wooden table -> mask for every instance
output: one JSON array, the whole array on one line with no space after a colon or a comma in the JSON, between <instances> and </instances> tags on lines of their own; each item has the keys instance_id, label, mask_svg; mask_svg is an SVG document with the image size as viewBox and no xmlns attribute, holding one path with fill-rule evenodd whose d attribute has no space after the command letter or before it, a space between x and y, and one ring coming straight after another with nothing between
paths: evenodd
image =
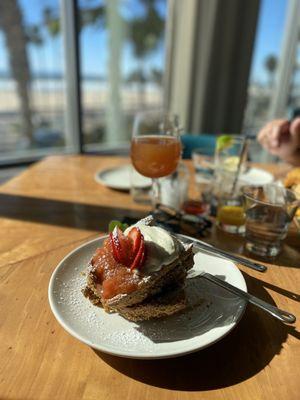
<instances>
[{"instance_id":1,"label":"wooden table","mask_svg":"<svg viewBox=\"0 0 300 400\"><path fill-rule=\"evenodd\" d=\"M127 215L140 216L145 214L145 207L134 204L126 193L112 191L94 182L94 173L101 168L127 163L127 159L90 156L54 156L39 162L0 188L0 220L1 238L0 242L1 334L0 399L150 399L249 399L253 400L278 399L297 400L300 396L300 344L299 321L293 326L284 325L250 305L238 326L225 338L211 347L190 355L169 360L147 361L123 359L97 352L81 343L65 332L52 315L47 301L47 290L50 277L58 262L72 249L105 231L109 220ZM264 275L242 267L249 289L252 293L293 313L300 319L299 305L300 295L300 240L292 233L284 247L283 253L269 268ZM242 251L242 239L215 231L208 240L237 252ZM265 166L276 174L283 173L285 167Z\"/></svg>"}]
</instances>

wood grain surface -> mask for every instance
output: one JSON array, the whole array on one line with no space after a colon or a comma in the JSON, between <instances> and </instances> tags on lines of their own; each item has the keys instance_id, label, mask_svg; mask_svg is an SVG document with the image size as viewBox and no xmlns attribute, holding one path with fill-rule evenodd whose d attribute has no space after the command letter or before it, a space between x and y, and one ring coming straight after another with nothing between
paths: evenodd
<instances>
[{"instance_id":1,"label":"wood grain surface","mask_svg":"<svg viewBox=\"0 0 300 400\"><path fill-rule=\"evenodd\" d=\"M245 399L257 400L274 399L295 400L299 398L300 343L299 322L292 326L285 325L250 305L237 327L225 338L211 347L190 355L168 360L147 361L123 359L97 352L73 338L56 321L49 308L47 294L49 279L58 262L74 248L104 231L108 220L130 213L138 216L147 213L146 209L133 203L128 194L109 190L96 183L92 177L98 169L129 162L125 159L101 157L69 156L65 157L51 157L37 164L4 185L0 188L0 227L1 231L0 252L0 356L0 399L129 399L224 399L228 400ZM264 275L242 267L249 291L265 300L293 313L300 319L299 305L300 297L300 240L293 232L288 239L279 258L268 264L270 268ZM243 253L243 239L214 230L207 240L238 253ZM280 175L287 167L267 166L269 170ZM191 196L197 196L196 191L192 189Z\"/></svg>"},{"instance_id":2,"label":"wood grain surface","mask_svg":"<svg viewBox=\"0 0 300 400\"><path fill-rule=\"evenodd\" d=\"M23 173L0 187L0 225L5 233L5 240L0 240L0 266L7 263L12 263L40 253L98 233L106 231L108 223L111 219L121 218L125 215L138 217L146 214L145 207L135 204L126 192L113 191L97 183L94 178L95 173L100 170L129 162L123 158L68 156L53 156L35 164Z\"/></svg>"}]
</instances>

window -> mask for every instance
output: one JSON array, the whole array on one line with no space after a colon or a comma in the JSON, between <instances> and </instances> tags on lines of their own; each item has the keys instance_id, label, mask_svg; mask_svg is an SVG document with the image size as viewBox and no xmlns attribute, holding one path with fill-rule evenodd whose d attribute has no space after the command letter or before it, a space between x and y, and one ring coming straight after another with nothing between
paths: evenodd
<instances>
[{"instance_id":1,"label":"window","mask_svg":"<svg viewBox=\"0 0 300 400\"><path fill-rule=\"evenodd\" d=\"M216 16L221 17L220 11L225 7L228 24L216 31L220 40L219 46L225 55L228 45L237 60L240 53L235 51L239 45L230 26L239 24L240 2L232 3L230 8L224 6L222 1L213 3L223 7L212 7L210 2L202 1L184 3L178 0L0 0L0 164L12 158L18 160L28 157L35 157L54 152L76 152L81 145L84 152L126 146L130 138L133 116L140 110L158 108L165 104L165 97L185 100L178 105L185 111L187 121L193 120L187 126L196 126L193 132L209 132L217 129L197 129L198 115L209 115L206 109L213 110L206 95L201 97L201 85L207 79L198 79L193 59L203 50L209 31L213 45L215 36L211 27L218 26L215 19L206 17L216 12ZM254 136L265 122L274 117L288 117L290 111L300 106L299 41L294 52L288 53L290 37L295 43L299 40L300 6L299 0L261 0L259 18L248 89L248 100L244 116L243 131ZM226 75L226 68L220 70L219 56L210 51L214 68L205 64L210 62L206 55L199 57L199 68L208 74L218 89L224 89L224 97L220 96L220 124L222 128L228 115L239 115L238 127L243 114L243 102L232 103L233 110L226 111L229 103L227 99L231 94L232 81ZM165 62L167 50L165 33L167 16L175 5L182 11L173 15L180 19L183 33L175 23L168 30L168 60L178 53L171 51L176 40L183 36L185 41L177 40L179 49L189 49L184 54L190 57L178 57L178 61L184 74L172 74L168 71L169 86L177 88L176 95L164 94L163 85L166 81ZM70 88L76 85L80 88L79 108L70 103L70 98L77 99L76 91L70 94ZM253 33L259 4L256 0L251 19L246 15ZM79 61L69 49L76 49L76 39L72 42L68 36L73 29L73 38L78 38ZM247 69L241 91L236 90L236 97L244 95L247 84ZM82 132L72 128L72 121L80 117ZM222 31L229 33L230 43L224 48ZM216 102L208 84L207 91L213 106ZM186 83L186 96L182 95L182 80ZM70 71L70 59L73 60L73 75ZM235 70L227 60L232 75ZM241 104L241 110L236 111L236 104ZM182 12L189 8L184 19ZM250 65L247 60L244 70ZM220 81L214 79L213 72Z\"/></svg>"},{"instance_id":2,"label":"window","mask_svg":"<svg viewBox=\"0 0 300 400\"><path fill-rule=\"evenodd\" d=\"M167 0L148 0L96 1L82 0L79 2L80 18L81 87L82 97L82 120L85 150L94 150L104 146L114 146L128 142L131 135L132 120L135 113L140 110L160 107L163 103L163 91L162 87L165 59L165 42L164 37L167 8Z\"/></svg>"},{"instance_id":3,"label":"window","mask_svg":"<svg viewBox=\"0 0 300 400\"><path fill-rule=\"evenodd\" d=\"M290 110L294 111L298 109L300 109L300 41L299 39L297 46L296 56L295 60L293 73L291 79L291 86L290 95L288 101L288 106Z\"/></svg>"},{"instance_id":4,"label":"window","mask_svg":"<svg viewBox=\"0 0 300 400\"><path fill-rule=\"evenodd\" d=\"M255 136L261 127L268 121L274 118L289 118L293 110L300 107L300 78L299 74L300 58L299 46L300 32L300 6L299 1L289 0L262 0L258 25L254 52L252 62L251 72L248 90L248 102L244 117L244 131L249 134Z\"/></svg>"},{"instance_id":5,"label":"window","mask_svg":"<svg viewBox=\"0 0 300 400\"><path fill-rule=\"evenodd\" d=\"M0 160L44 154L50 150L63 151L66 145L66 137L64 119L65 90L64 77L64 59L60 33L59 0L1 0L0 5ZM49 15L53 11L59 16L55 23L50 24Z\"/></svg>"},{"instance_id":6,"label":"window","mask_svg":"<svg viewBox=\"0 0 300 400\"><path fill-rule=\"evenodd\" d=\"M71 79L69 66L70 58L69 47L75 45L70 41L64 50L63 40L69 39L70 28L76 28L75 19L71 13L74 4L69 0L1 0L0 5L0 162L13 158L14 160L56 152L76 151L79 133L70 128L70 122L76 113L70 105L68 91L77 79L76 74ZM78 29L80 62L81 114L84 150L97 150L105 146L114 146L128 142L131 134L131 127L133 116L139 110L162 106L163 100L162 84L165 60L165 43L164 36L167 7L167 0L77 0L74 14L78 13ZM73 60L76 69L77 62Z\"/></svg>"}]
</instances>

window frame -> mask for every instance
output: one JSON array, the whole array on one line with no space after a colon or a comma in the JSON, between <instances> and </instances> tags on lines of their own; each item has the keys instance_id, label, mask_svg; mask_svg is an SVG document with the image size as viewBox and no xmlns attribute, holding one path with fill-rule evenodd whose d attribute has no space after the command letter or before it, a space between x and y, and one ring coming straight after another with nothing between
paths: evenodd
<instances>
[{"instance_id":1,"label":"window frame","mask_svg":"<svg viewBox=\"0 0 300 400\"><path fill-rule=\"evenodd\" d=\"M269 118L270 120L287 116L286 113L288 101L291 89L293 73L295 68L297 48L299 42L300 24L300 4L299 0L289 0L287 14L284 29L284 34L280 54L277 79L276 78L274 92L272 97L269 112Z\"/></svg>"},{"instance_id":2,"label":"window frame","mask_svg":"<svg viewBox=\"0 0 300 400\"><path fill-rule=\"evenodd\" d=\"M63 148L59 147L55 147L38 149L28 149L25 154L19 155L17 154L1 155L0 160L0 168L12 167L24 165L29 165L41 159L46 156L54 155L73 154L83 154L82 109L80 83L80 67L79 24L79 15L78 0L59 0L61 24L61 31L63 44L64 64L65 94L65 130L66 144Z\"/></svg>"}]
</instances>

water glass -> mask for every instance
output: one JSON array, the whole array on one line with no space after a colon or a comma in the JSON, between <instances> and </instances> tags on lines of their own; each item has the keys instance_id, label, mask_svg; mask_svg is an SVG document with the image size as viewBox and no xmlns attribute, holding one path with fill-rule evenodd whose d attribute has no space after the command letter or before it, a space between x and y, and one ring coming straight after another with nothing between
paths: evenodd
<instances>
[{"instance_id":1,"label":"water glass","mask_svg":"<svg viewBox=\"0 0 300 400\"><path fill-rule=\"evenodd\" d=\"M299 205L299 201L291 190L287 189L275 184L270 184L263 186L246 186L243 188L245 215L246 219L245 224L246 231L245 234L246 242L245 246L248 251L263 257L274 257L278 255L281 249L282 242L287 235L289 225L292 220Z\"/></svg>"},{"instance_id":2,"label":"water glass","mask_svg":"<svg viewBox=\"0 0 300 400\"><path fill-rule=\"evenodd\" d=\"M184 203L188 198L189 180L189 170L183 162L179 162L179 164L175 172L168 176L160 179L160 185L161 187L159 203L173 208L178 211L181 210Z\"/></svg>"},{"instance_id":3,"label":"water glass","mask_svg":"<svg viewBox=\"0 0 300 400\"><path fill-rule=\"evenodd\" d=\"M134 202L142 204L147 204L145 205L151 204L151 185L152 183L150 178L147 178L143 176L136 171L133 166L131 166L130 175L130 182L131 186L130 191L131 196Z\"/></svg>"},{"instance_id":4,"label":"water glass","mask_svg":"<svg viewBox=\"0 0 300 400\"><path fill-rule=\"evenodd\" d=\"M208 204L210 203L214 180L214 166L213 162L212 157L206 155L209 150L211 151L211 149L206 149L202 148L198 148L192 151L192 158L195 171L195 180L203 202Z\"/></svg>"}]
</instances>

